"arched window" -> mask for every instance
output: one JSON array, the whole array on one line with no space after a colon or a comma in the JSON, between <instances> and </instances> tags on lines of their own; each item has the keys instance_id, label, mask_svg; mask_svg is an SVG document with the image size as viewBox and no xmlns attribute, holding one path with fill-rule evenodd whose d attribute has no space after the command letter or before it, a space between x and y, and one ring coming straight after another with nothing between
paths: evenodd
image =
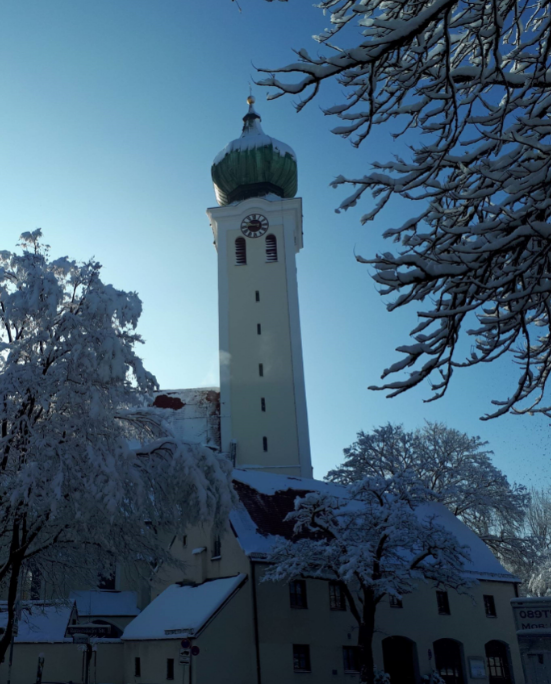
<instances>
[{"instance_id":1,"label":"arched window","mask_svg":"<svg viewBox=\"0 0 551 684\"><path fill-rule=\"evenodd\" d=\"M244 237L238 237L235 242L235 247L236 265L246 265L247 261L246 248L246 242Z\"/></svg>"},{"instance_id":2,"label":"arched window","mask_svg":"<svg viewBox=\"0 0 551 684\"><path fill-rule=\"evenodd\" d=\"M447 684L465 684L463 665L462 648L461 643L455 640L443 638L434 642L434 650L436 670Z\"/></svg>"},{"instance_id":3,"label":"arched window","mask_svg":"<svg viewBox=\"0 0 551 684\"><path fill-rule=\"evenodd\" d=\"M486 643L485 650L489 680L489 684L512 684L509 662L509 646L505 643L497 640L493 640Z\"/></svg>"},{"instance_id":4,"label":"arched window","mask_svg":"<svg viewBox=\"0 0 551 684\"><path fill-rule=\"evenodd\" d=\"M277 244L277 240L275 235L271 234L266 236L266 262L278 262Z\"/></svg>"},{"instance_id":5,"label":"arched window","mask_svg":"<svg viewBox=\"0 0 551 684\"><path fill-rule=\"evenodd\" d=\"M390 675L391 682L402 684L416 684L419 670L416 643L406 637L398 636L386 637L382 642L384 671Z\"/></svg>"}]
</instances>

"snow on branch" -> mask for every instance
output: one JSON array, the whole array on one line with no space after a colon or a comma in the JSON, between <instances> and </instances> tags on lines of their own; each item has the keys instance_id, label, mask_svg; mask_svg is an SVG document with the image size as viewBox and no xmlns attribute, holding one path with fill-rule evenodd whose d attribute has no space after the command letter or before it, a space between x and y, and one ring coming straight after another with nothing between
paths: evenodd
<instances>
[{"instance_id":1,"label":"snow on branch","mask_svg":"<svg viewBox=\"0 0 551 684\"><path fill-rule=\"evenodd\" d=\"M374 278L385 295L395 296L388 309L417 306L421 320L412 334L414 342L399 349L405 357L384 372L381 388L394 397L429 378L434 400L445 394L455 368L489 362L508 353L519 368L517 385L510 396L497 400L489 419L509 411L551 413L551 405L545 394L551 363L549 304L551 292L551 57L551 6L540 0L529 6L517 0L434 0L424 3L396 0L323 0L318 7L330 14L330 26L316 38L323 52L314 58L304 49L298 51L299 60L278 69L259 69L271 74L260 83L271 88L270 97L303 94L298 110L318 95L325 81L337 81L344 91L343 99L323 111L341 122L332 132L360 146L378 124L396 125L395 138L403 137L409 146L408 158L378 159L364 176L350 178L340 174L332 186L351 188L351 195L340 204L340 211L355 206L367 193L378 199L362 219L371 222L395 195L422 205L402 224L384 235L400 245L395 252L357 258L374 268ZM457 349L462 333L473 337L473 352L466 358ZM388 375L400 374L400 380L388 381Z\"/></svg>"}]
</instances>

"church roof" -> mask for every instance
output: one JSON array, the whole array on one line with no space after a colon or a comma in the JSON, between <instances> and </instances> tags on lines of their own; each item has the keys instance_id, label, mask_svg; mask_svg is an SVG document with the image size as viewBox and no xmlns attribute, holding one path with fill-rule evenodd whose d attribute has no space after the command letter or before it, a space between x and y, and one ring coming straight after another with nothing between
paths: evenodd
<instances>
[{"instance_id":1,"label":"church roof","mask_svg":"<svg viewBox=\"0 0 551 684\"><path fill-rule=\"evenodd\" d=\"M235 469L233 473L234 487L241 503L232 511L230 520L237 539L245 554L253 559L261 560L266 558L279 536L290 540L294 539L293 524L284 520L287 514L294 510L294 502L296 498L310 492L319 491L341 498L347 498L347 489L338 484L316 480L255 471ZM466 565L466 571L478 579L512 582L519 581L502 566L485 543L471 530L443 505L436 502L431 502L417 507L418 516L425 517L430 514L438 522L455 535L459 543L468 547L472 561Z\"/></svg>"},{"instance_id":2,"label":"church roof","mask_svg":"<svg viewBox=\"0 0 551 684\"><path fill-rule=\"evenodd\" d=\"M162 390L156 393L153 405L167 410L167 418L178 437L188 442L200 443L213 448L220 449L220 393L219 388L198 388L171 390Z\"/></svg>"},{"instance_id":3,"label":"church roof","mask_svg":"<svg viewBox=\"0 0 551 684\"><path fill-rule=\"evenodd\" d=\"M217 201L222 206L251 197L262 197L270 194L283 198L293 198L297 191L297 171L296 156L293 150L286 144L265 134L261 125L261 118L253 107L254 97L248 97L249 111L243 118L244 123L241 136L228 144L215 158L211 170Z\"/></svg>"}]
</instances>

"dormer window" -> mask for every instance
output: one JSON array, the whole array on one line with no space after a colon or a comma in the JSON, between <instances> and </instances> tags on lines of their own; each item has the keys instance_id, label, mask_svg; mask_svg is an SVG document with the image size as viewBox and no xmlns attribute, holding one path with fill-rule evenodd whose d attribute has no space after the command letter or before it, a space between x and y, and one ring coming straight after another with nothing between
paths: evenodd
<instances>
[{"instance_id":1,"label":"dormer window","mask_svg":"<svg viewBox=\"0 0 551 684\"><path fill-rule=\"evenodd\" d=\"M277 240L275 235L269 234L266 238L266 262L278 262L277 244Z\"/></svg>"}]
</instances>

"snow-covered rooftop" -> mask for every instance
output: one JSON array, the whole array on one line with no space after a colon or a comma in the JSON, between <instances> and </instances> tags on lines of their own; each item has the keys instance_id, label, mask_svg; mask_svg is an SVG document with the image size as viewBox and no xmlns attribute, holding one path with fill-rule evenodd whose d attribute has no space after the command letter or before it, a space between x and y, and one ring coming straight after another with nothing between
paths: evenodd
<instances>
[{"instance_id":1,"label":"snow-covered rooftop","mask_svg":"<svg viewBox=\"0 0 551 684\"><path fill-rule=\"evenodd\" d=\"M190 388L192 389L163 390L156 393L154 403L156 407L166 409L167 419L178 437L188 442L200 443L212 447L220 448L220 399L219 388Z\"/></svg>"},{"instance_id":2,"label":"snow-covered rooftop","mask_svg":"<svg viewBox=\"0 0 551 684\"><path fill-rule=\"evenodd\" d=\"M198 585L178 584L171 585L158 596L125 628L122 639L127 640L177 639L196 636L207 622L238 589L246 579L246 575L240 574L232 577L210 580Z\"/></svg>"},{"instance_id":3,"label":"snow-covered rooftop","mask_svg":"<svg viewBox=\"0 0 551 684\"><path fill-rule=\"evenodd\" d=\"M18 634L15 638L15 643L43 643L72 642L72 638L66 638L65 634L68 626L73 617L76 617L74 601L27 601L23 603L18 629ZM3 601L0 604L0 628L5 629L8 617L7 610L7 602Z\"/></svg>"},{"instance_id":4,"label":"snow-covered rooftop","mask_svg":"<svg viewBox=\"0 0 551 684\"><path fill-rule=\"evenodd\" d=\"M284 521L285 516L294 509L294 500L308 492L319 491L338 497L346 498L346 488L338 484L309 479L255 471L235 469L233 473L234 486L241 502L231 513L231 522L239 543L248 556L264 556L270 552L274 543L278 537L292 538L294 523ZM517 581L515 577L505 570L484 542L452 513L442 505L434 502L421 505L416 509L420 517L435 516L437 521L456 536L459 542L469 548L471 561L465 568L468 573L479 579L489 579L501 581Z\"/></svg>"},{"instance_id":5,"label":"snow-covered rooftop","mask_svg":"<svg viewBox=\"0 0 551 684\"><path fill-rule=\"evenodd\" d=\"M137 592L129 591L87 590L78 590L70 592L70 599L76 601L77 609L80 616L136 616L140 612L137 606Z\"/></svg>"}]
</instances>

